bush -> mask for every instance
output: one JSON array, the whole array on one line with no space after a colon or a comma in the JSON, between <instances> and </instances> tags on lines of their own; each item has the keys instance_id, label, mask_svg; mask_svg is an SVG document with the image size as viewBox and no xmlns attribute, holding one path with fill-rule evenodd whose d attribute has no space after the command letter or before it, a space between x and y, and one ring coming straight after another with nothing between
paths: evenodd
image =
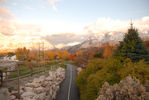
<instances>
[{"instance_id":1,"label":"bush","mask_svg":"<svg viewBox=\"0 0 149 100\"><path fill-rule=\"evenodd\" d=\"M125 60L113 58L108 58L110 59L97 59L91 60L89 64L88 64L86 69L85 69L79 74L77 79L76 80L77 84L79 87L81 95L81 100L94 100L97 98L98 94L99 91L102 86L105 82L107 82L111 85L116 84L114 83L119 83L121 79L122 79L129 75L135 76L137 78L143 83L145 80L149 79L149 74L146 73L149 73L149 65L144 62L145 61L141 61L134 63L130 61L132 60L128 59L125 59Z\"/></svg>"}]
</instances>

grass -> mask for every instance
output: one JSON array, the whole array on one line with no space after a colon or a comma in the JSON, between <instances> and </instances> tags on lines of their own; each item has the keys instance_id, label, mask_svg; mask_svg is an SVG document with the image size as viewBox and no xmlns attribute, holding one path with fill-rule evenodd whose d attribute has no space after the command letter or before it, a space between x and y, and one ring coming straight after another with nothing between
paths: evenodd
<instances>
[{"instance_id":1,"label":"grass","mask_svg":"<svg viewBox=\"0 0 149 100\"><path fill-rule=\"evenodd\" d=\"M60 65L61 68L65 68L66 70L67 66L68 65L63 64Z\"/></svg>"},{"instance_id":2,"label":"grass","mask_svg":"<svg viewBox=\"0 0 149 100\"><path fill-rule=\"evenodd\" d=\"M63 68L64 68L68 67L64 64L61 64L64 62L61 60L52 60L54 61L50 61L46 62L46 65L44 66L37 67L33 67L33 73L36 72L40 71L44 71L45 69L45 73L50 70L51 70L51 66L55 66L56 68L55 69L59 66ZM20 76L22 76L26 75L31 74L31 69L26 66L20 66ZM10 72L10 76L9 74L8 79L15 78L18 76L18 73L16 68L16 71L12 72Z\"/></svg>"}]
</instances>

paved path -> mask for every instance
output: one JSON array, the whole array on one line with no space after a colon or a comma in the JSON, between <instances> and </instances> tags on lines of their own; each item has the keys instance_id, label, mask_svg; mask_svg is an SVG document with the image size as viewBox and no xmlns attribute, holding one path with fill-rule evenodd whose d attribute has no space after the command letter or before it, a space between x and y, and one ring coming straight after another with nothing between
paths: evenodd
<instances>
[{"instance_id":1,"label":"paved path","mask_svg":"<svg viewBox=\"0 0 149 100\"><path fill-rule=\"evenodd\" d=\"M79 92L75 82L75 78L77 77L76 71L74 66L69 64L70 65L67 65L66 73L66 77L61 86L61 88L57 96L56 100L80 100L79 97L80 99L79 94Z\"/></svg>"}]
</instances>

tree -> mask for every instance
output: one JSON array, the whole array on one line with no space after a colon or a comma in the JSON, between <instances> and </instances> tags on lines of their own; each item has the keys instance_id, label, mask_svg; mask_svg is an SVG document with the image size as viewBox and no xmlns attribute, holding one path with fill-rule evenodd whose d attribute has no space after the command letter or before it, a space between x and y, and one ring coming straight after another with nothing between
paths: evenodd
<instances>
[{"instance_id":1,"label":"tree","mask_svg":"<svg viewBox=\"0 0 149 100\"><path fill-rule=\"evenodd\" d=\"M77 53L76 51L76 56L82 56L83 54L83 53L80 49Z\"/></svg>"},{"instance_id":2,"label":"tree","mask_svg":"<svg viewBox=\"0 0 149 100\"><path fill-rule=\"evenodd\" d=\"M29 52L28 60L32 60L37 61L38 59L38 51L33 51L33 50Z\"/></svg>"},{"instance_id":3,"label":"tree","mask_svg":"<svg viewBox=\"0 0 149 100\"><path fill-rule=\"evenodd\" d=\"M94 53L90 53L88 57L89 59L93 59L94 55Z\"/></svg>"},{"instance_id":4,"label":"tree","mask_svg":"<svg viewBox=\"0 0 149 100\"><path fill-rule=\"evenodd\" d=\"M95 55L94 53L94 58L103 58L103 54L101 53L96 53Z\"/></svg>"},{"instance_id":5,"label":"tree","mask_svg":"<svg viewBox=\"0 0 149 100\"><path fill-rule=\"evenodd\" d=\"M120 56L124 57L129 58L134 62L136 62L142 59L146 60L144 61L149 61L149 57L148 53L149 53L145 45L142 41L138 34L138 30L134 28L133 28L132 24L131 26L128 30L128 32L125 36L122 42L120 42L120 44L117 49L115 53L113 54L116 56Z\"/></svg>"},{"instance_id":6,"label":"tree","mask_svg":"<svg viewBox=\"0 0 149 100\"><path fill-rule=\"evenodd\" d=\"M63 53L61 50L58 50L56 53L58 57L62 59Z\"/></svg>"},{"instance_id":7,"label":"tree","mask_svg":"<svg viewBox=\"0 0 149 100\"><path fill-rule=\"evenodd\" d=\"M103 56L106 58L112 57L112 48L109 43L106 43L106 44L104 48Z\"/></svg>"},{"instance_id":8,"label":"tree","mask_svg":"<svg viewBox=\"0 0 149 100\"><path fill-rule=\"evenodd\" d=\"M16 56L18 60L23 61L27 60L27 59L29 55L30 50L28 48L27 50L25 46L24 48L18 48L16 51Z\"/></svg>"},{"instance_id":9,"label":"tree","mask_svg":"<svg viewBox=\"0 0 149 100\"><path fill-rule=\"evenodd\" d=\"M149 40L147 41L145 41L145 43L147 47L148 51L149 49Z\"/></svg>"},{"instance_id":10,"label":"tree","mask_svg":"<svg viewBox=\"0 0 149 100\"><path fill-rule=\"evenodd\" d=\"M74 60L75 57L73 53L70 53L69 58L70 60Z\"/></svg>"},{"instance_id":11,"label":"tree","mask_svg":"<svg viewBox=\"0 0 149 100\"><path fill-rule=\"evenodd\" d=\"M69 54L67 50L64 50L62 56L63 54L62 59L67 60L69 58Z\"/></svg>"},{"instance_id":12,"label":"tree","mask_svg":"<svg viewBox=\"0 0 149 100\"><path fill-rule=\"evenodd\" d=\"M51 51L46 51L46 55L49 60L53 60L56 56L56 53Z\"/></svg>"}]
</instances>

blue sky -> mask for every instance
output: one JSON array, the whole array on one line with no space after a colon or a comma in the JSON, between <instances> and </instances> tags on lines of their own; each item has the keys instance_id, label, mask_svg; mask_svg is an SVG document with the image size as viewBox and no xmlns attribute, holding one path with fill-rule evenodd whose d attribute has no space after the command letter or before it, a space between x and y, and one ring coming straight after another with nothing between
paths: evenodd
<instances>
[{"instance_id":1,"label":"blue sky","mask_svg":"<svg viewBox=\"0 0 149 100\"><path fill-rule=\"evenodd\" d=\"M149 0L59 0L53 4L56 6L57 10L58 11L53 10L48 0L10 0L5 4L13 15L14 15L17 20L32 21L61 21L72 24L77 25L86 25L91 23L99 18L103 18L101 17L108 18L124 20L140 18L144 16L148 16L149 14ZM57 0L52 0L55 1Z\"/></svg>"}]
</instances>

